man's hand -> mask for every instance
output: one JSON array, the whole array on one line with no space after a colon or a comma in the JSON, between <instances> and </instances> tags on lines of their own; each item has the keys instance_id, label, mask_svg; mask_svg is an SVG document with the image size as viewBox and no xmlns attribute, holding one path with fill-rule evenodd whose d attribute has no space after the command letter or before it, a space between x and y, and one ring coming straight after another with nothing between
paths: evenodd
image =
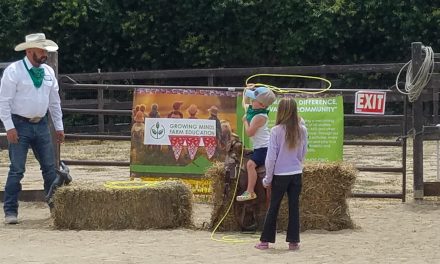
<instances>
[{"instance_id":1,"label":"man's hand","mask_svg":"<svg viewBox=\"0 0 440 264\"><path fill-rule=\"evenodd\" d=\"M6 131L7 137L8 142L12 144L17 144L18 142L19 137L18 136L17 130L14 128L13 128Z\"/></svg>"},{"instance_id":2,"label":"man's hand","mask_svg":"<svg viewBox=\"0 0 440 264\"><path fill-rule=\"evenodd\" d=\"M63 143L65 139L64 131L62 130L60 131L56 131L57 144L58 143Z\"/></svg>"}]
</instances>

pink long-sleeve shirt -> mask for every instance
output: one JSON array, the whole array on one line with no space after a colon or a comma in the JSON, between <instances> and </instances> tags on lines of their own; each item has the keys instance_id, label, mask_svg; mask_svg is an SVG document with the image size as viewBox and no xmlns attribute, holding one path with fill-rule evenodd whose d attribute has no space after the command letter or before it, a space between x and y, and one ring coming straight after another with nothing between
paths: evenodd
<instances>
[{"instance_id":1,"label":"pink long-sleeve shirt","mask_svg":"<svg viewBox=\"0 0 440 264\"><path fill-rule=\"evenodd\" d=\"M263 184L266 186L271 184L274 175L289 175L302 173L303 164L307 150L307 139L308 135L306 127L301 122L300 127L301 139L298 145L295 149L289 149L285 137L285 125L277 125L272 128L270 135L268 150L265 162L266 174L263 180Z\"/></svg>"}]
</instances>

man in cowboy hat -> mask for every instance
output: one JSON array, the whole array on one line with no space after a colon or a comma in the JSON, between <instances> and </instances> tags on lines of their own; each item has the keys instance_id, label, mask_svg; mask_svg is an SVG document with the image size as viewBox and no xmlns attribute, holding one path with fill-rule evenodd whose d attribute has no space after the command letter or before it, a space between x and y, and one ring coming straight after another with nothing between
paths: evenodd
<instances>
[{"instance_id":1,"label":"man in cowboy hat","mask_svg":"<svg viewBox=\"0 0 440 264\"><path fill-rule=\"evenodd\" d=\"M44 188L46 195L56 183L56 166L53 146L48 124L48 110L50 112L56 132L57 141L61 143L64 139L64 135L58 83L53 69L45 63L47 59L48 51L57 51L58 45L54 42L47 39L43 33L36 33L25 36L25 42L16 45L15 51L25 51L26 54L24 58L9 65L3 72L0 89L0 118L5 128L9 145L10 168L5 186L4 201L5 224L16 224L18 212L18 195L21 190L21 180L24 176L26 159L29 147L31 147L36 158L40 165L44 182Z\"/></svg>"}]
</instances>

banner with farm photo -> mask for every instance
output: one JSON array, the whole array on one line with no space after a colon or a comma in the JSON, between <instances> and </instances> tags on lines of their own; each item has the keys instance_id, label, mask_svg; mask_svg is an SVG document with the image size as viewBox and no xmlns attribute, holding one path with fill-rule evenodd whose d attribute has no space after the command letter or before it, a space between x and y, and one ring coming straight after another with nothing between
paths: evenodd
<instances>
[{"instance_id":1,"label":"banner with farm photo","mask_svg":"<svg viewBox=\"0 0 440 264\"><path fill-rule=\"evenodd\" d=\"M229 139L230 132L236 132L237 122L236 108L237 92L206 90L168 89L137 89L134 94L132 136L130 173L132 177L169 177L200 178L208 167L216 160L224 160L226 143Z\"/></svg>"},{"instance_id":2,"label":"banner with farm photo","mask_svg":"<svg viewBox=\"0 0 440 264\"><path fill-rule=\"evenodd\" d=\"M134 94L133 107L133 123L131 131L132 138L130 171L132 177L152 178L157 177L168 177L199 180L190 185L200 185L200 181L206 169L215 161L224 161L226 145L230 138L230 133L236 133L243 141L246 148L251 149L252 145L247 136L242 137L243 133L243 126L241 118L244 114L241 92L206 90L172 89L137 89ZM340 161L343 157L344 118L342 96L329 96L323 95L315 96L295 95L299 113L305 121L309 133L308 142L308 153L305 160L316 161ZM269 107L269 128L275 124L278 104L283 95L278 95L275 103ZM199 188L210 189L207 183Z\"/></svg>"}]
</instances>

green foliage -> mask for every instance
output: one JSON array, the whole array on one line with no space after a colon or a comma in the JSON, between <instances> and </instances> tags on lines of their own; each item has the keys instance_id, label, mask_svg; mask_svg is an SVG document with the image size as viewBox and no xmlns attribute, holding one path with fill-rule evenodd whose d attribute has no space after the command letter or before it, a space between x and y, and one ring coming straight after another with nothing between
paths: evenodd
<instances>
[{"instance_id":1,"label":"green foliage","mask_svg":"<svg viewBox=\"0 0 440 264\"><path fill-rule=\"evenodd\" d=\"M374 0L280 0L274 1L252 0L77 0L1 0L0 5L0 40L0 61L11 61L21 57L13 51L14 46L23 40L25 35L31 32L41 31L60 45L60 72L82 72L136 70L190 68L268 66L396 62L409 60L411 42L420 41L438 51L440 47L440 37L438 27L440 20L439 2L431 0L398 0L394 1Z\"/></svg>"}]
</instances>

